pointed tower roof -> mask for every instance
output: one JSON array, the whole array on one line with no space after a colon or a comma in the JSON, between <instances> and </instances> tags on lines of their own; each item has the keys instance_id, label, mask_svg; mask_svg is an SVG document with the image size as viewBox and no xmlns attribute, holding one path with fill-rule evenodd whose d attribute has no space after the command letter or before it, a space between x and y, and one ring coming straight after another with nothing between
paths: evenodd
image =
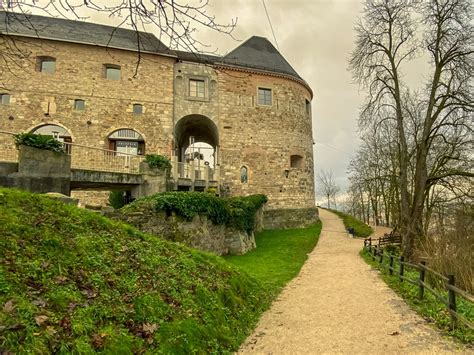
<instances>
[{"instance_id":1,"label":"pointed tower roof","mask_svg":"<svg viewBox=\"0 0 474 355\"><path fill-rule=\"evenodd\" d=\"M302 79L286 60L273 45L269 40L263 37L253 36L222 58L222 62L226 64L258 69L290 75L302 80Z\"/></svg>"}]
</instances>

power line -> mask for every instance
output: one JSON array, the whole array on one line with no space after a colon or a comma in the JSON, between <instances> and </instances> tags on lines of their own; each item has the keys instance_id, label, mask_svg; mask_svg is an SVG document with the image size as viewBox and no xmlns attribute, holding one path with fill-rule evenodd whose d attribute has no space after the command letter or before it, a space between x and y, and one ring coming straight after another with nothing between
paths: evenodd
<instances>
[{"instance_id":1,"label":"power line","mask_svg":"<svg viewBox=\"0 0 474 355\"><path fill-rule=\"evenodd\" d=\"M280 50L278 44L273 28L270 17L267 10L265 2L265 0L262 0L263 4L266 14L273 36L276 46L278 50L279 52Z\"/></svg>"}]
</instances>

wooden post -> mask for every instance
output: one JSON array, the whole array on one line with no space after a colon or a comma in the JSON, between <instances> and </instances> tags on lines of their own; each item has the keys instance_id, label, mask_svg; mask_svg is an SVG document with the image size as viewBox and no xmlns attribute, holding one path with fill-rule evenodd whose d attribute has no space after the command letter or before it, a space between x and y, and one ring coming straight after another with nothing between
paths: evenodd
<instances>
[{"instance_id":1,"label":"wooden post","mask_svg":"<svg viewBox=\"0 0 474 355\"><path fill-rule=\"evenodd\" d=\"M451 311L456 312L456 295L454 291L448 288L448 306ZM448 274L448 284L454 286L455 286L455 280L454 275L450 274L449 276ZM452 314L450 314L452 323L452 327L454 331L454 329L456 324L456 317Z\"/></svg>"},{"instance_id":2,"label":"wooden post","mask_svg":"<svg viewBox=\"0 0 474 355\"><path fill-rule=\"evenodd\" d=\"M419 292L418 297L421 301L423 299L424 295L424 287L425 275L425 271L424 267L426 263L425 261L421 261L420 264L421 264L420 268L419 279Z\"/></svg>"},{"instance_id":3,"label":"wooden post","mask_svg":"<svg viewBox=\"0 0 474 355\"><path fill-rule=\"evenodd\" d=\"M380 257L379 262L382 266L383 260L383 248L380 248L379 253L380 251Z\"/></svg>"},{"instance_id":4,"label":"wooden post","mask_svg":"<svg viewBox=\"0 0 474 355\"><path fill-rule=\"evenodd\" d=\"M372 261L375 261L376 249L375 245L374 247L373 245L372 252Z\"/></svg>"},{"instance_id":5,"label":"wooden post","mask_svg":"<svg viewBox=\"0 0 474 355\"><path fill-rule=\"evenodd\" d=\"M389 273L391 275L393 275L393 263L394 259L392 254L390 254L390 262L389 266L390 264Z\"/></svg>"},{"instance_id":6,"label":"wooden post","mask_svg":"<svg viewBox=\"0 0 474 355\"><path fill-rule=\"evenodd\" d=\"M404 269L404 265L403 263L405 258L403 257L405 256L400 256L400 271L399 269L400 282L403 282Z\"/></svg>"},{"instance_id":7,"label":"wooden post","mask_svg":"<svg viewBox=\"0 0 474 355\"><path fill-rule=\"evenodd\" d=\"M370 249L372 245L372 239L370 236L368 239L369 244L368 242L369 248Z\"/></svg>"}]
</instances>

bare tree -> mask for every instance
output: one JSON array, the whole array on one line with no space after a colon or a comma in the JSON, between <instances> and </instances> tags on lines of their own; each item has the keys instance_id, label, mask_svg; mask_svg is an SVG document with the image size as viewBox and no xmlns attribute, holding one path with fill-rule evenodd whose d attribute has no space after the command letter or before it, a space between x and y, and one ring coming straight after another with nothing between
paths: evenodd
<instances>
[{"instance_id":1,"label":"bare tree","mask_svg":"<svg viewBox=\"0 0 474 355\"><path fill-rule=\"evenodd\" d=\"M436 0L424 3L395 0L367 0L362 19L356 28L357 36L356 48L351 57L350 65L355 79L369 91L367 104L362 113L361 124L380 122L382 110L390 112L383 119L393 120L396 128L398 171L398 192L400 199L399 226L404 239L403 247L405 256L409 258L413 255L415 240L423 234L423 214L426 198L431 182L453 176L474 177L471 171L460 166L441 172L441 167L452 166L458 158L451 149L431 161L443 162L438 169L430 165L433 147L440 141L451 147L460 144L459 138L472 131L472 123L469 118L473 111L473 37L474 29L472 24L473 10L470 0ZM401 66L421 50L431 58L431 76L424 90L415 94L410 92L402 80ZM412 13L418 13L421 17L420 25L425 29L422 41L417 40L415 33L418 24Z\"/></svg>"},{"instance_id":2,"label":"bare tree","mask_svg":"<svg viewBox=\"0 0 474 355\"><path fill-rule=\"evenodd\" d=\"M333 177L332 171L326 171L322 170L318 175L318 180L320 184L320 193L327 198L327 207L330 208L330 201L332 198L334 202L337 194L340 190L339 186L337 186Z\"/></svg>"}]
</instances>

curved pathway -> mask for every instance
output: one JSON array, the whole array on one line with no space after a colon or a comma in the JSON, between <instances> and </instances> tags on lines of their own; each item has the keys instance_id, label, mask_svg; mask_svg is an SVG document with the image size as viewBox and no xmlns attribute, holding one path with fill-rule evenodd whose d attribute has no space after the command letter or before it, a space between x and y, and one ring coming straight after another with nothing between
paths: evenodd
<instances>
[{"instance_id":1,"label":"curved pathway","mask_svg":"<svg viewBox=\"0 0 474 355\"><path fill-rule=\"evenodd\" d=\"M290 354L351 353L361 354L400 353L449 353L458 352L466 353L470 351L441 336L436 330L427 325L425 320L413 312L378 276L378 272L373 270L359 256L363 241L350 238L345 231L342 221L335 214L319 209L323 227L318 245L309 256L299 275L287 285L268 311L263 315L255 331L242 346L238 353Z\"/></svg>"}]
</instances>

